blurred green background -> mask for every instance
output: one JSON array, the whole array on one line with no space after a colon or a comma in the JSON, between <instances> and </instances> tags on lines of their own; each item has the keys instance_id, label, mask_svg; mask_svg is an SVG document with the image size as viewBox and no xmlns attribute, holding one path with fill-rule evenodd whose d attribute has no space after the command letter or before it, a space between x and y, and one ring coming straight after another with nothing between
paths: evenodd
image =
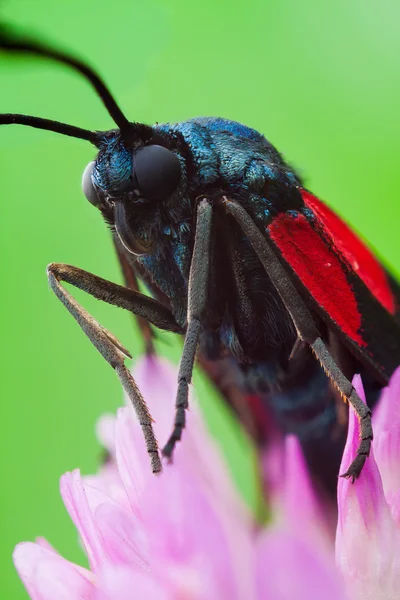
<instances>
[{"instance_id":1,"label":"blurred green background","mask_svg":"<svg viewBox=\"0 0 400 600\"><path fill-rule=\"evenodd\" d=\"M399 3L394 1L346 0L331 2L289 0L232 2L225 0L193 2L182 0L113 0L112 4L95 1L8 0L0 3L2 17L74 51L99 69L129 117L142 122L174 121L200 115L218 115L241 121L263 132L303 174L309 186L353 225L395 272L398 264L399 240L398 189L400 77ZM0 138L0 175L1 387L0 425L1 487L0 598L26 598L10 561L14 544L43 534L70 559L81 560L74 530L59 499L58 478L62 472L78 466L85 472L95 471L101 453L94 436L94 423L101 412L114 410L121 402L121 390L114 375L48 288L44 268L50 261L68 262L118 282L120 275L107 231L97 211L86 202L80 190L81 173L93 156L93 148L84 142L22 127L2 127ZM89 128L105 129L114 126L91 88L75 73L51 63L0 56L0 112L19 112L52 118ZM249 502L254 502L255 491L249 447L201 381L198 391L211 423L229 454L237 481ZM137 355L142 349L134 334L130 316L78 294L78 298ZM177 361L180 343L169 339L160 346L162 352Z\"/></svg>"}]
</instances>

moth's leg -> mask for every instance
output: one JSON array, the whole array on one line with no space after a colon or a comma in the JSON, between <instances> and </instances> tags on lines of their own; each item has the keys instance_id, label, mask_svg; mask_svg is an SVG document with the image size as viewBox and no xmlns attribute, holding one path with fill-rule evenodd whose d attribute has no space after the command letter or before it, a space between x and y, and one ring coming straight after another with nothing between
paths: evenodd
<instances>
[{"instance_id":1,"label":"moth's leg","mask_svg":"<svg viewBox=\"0 0 400 600\"><path fill-rule=\"evenodd\" d=\"M311 314L270 244L244 208L234 201L224 198L223 202L228 213L232 215L241 227L258 256L263 266L280 296L293 321L299 339L309 345L326 373L343 398L351 404L360 422L360 442L355 458L343 476L352 478L353 482L360 474L366 459L370 452L373 435L370 410L362 401L352 385L339 368L325 344L321 338Z\"/></svg>"},{"instance_id":2,"label":"moth's leg","mask_svg":"<svg viewBox=\"0 0 400 600\"><path fill-rule=\"evenodd\" d=\"M72 285L84 291L97 299L126 310L148 321L158 328L177 333L183 333L183 329L177 324L171 310L156 300L137 291L132 290L104 279L77 267L60 263L52 263L47 268L48 277L52 288L54 289L51 283L51 276L59 282L63 281Z\"/></svg>"},{"instance_id":3,"label":"moth's leg","mask_svg":"<svg viewBox=\"0 0 400 600\"><path fill-rule=\"evenodd\" d=\"M360 425L360 443L358 447L356 456L345 473L340 476L351 478L353 482L360 474L367 458L370 453L371 445L373 438L373 432L371 418L371 411L358 395L352 384L345 376L337 365L325 344L321 338L317 338L311 345L311 349L329 377L344 399L350 403L359 419Z\"/></svg>"},{"instance_id":4,"label":"moth's leg","mask_svg":"<svg viewBox=\"0 0 400 600\"><path fill-rule=\"evenodd\" d=\"M160 472L162 468L158 450L158 445L152 427L152 419L145 402L130 372L124 364L124 358L131 357L129 353L113 334L104 328L84 309L79 304L66 289L62 287L61 281L67 282L99 299L131 311L149 320L156 326L171 330L180 330L176 324L169 310L152 299L141 294L115 284L72 266L52 263L47 267L48 278L51 288L80 326L84 332L109 364L114 368L135 410L144 435L147 450L151 459L152 469L154 473Z\"/></svg>"},{"instance_id":5,"label":"moth's leg","mask_svg":"<svg viewBox=\"0 0 400 600\"><path fill-rule=\"evenodd\" d=\"M187 330L185 335L184 346L178 373L178 389L176 399L176 408L174 428L170 438L161 453L168 458L171 458L176 442L180 440L185 425L186 417L185 412L188 406L188 397L189 385L191 381L195 357L202 325L201 321L206 307L208 286L210 254L210 248L212 216L212 205L204 198L198 205L194 246L190 269L188 288Z\"/></svg>"},{"instance_id":6,"label":"moth's leg","mask_svg":"<svg viewBox=\"0 0 400 600\"><path fill-rule=\"evenodd\" d=\"M114 233L113 238L114 244L123 276L124 277L125 287L135 291L139 291L138 281L136 275L123 250L115 234ZM135 318L143 338L145 349L147 355L153 355L155 352L153 341L154 333L148 321L142 317L136 316Z\"/></svg>"}]
</instances>

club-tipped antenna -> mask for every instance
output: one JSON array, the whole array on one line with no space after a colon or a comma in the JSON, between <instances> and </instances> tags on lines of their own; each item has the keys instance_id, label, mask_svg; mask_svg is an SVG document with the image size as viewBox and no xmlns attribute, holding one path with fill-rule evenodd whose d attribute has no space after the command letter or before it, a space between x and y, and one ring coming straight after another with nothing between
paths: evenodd
<instances>
[{"instance_id":1,"label":"club-tipped antenna","mask_svg":"<svg viewBox=\"0 0 400 600\"><path fill-rule=\"evenodd\" d=\"M18 35L8 26L0 25L0 51L13 53L30 54L47 58L69 66L80 73L92 84L111 117L122 132L129 130L131 125L102 79L92 68L80 60L66 53L50 47L30 37ZM61 134L88 140L95 144L98 140L97 133L55 121L16 114L2 114L0 118L0 124L10 124L15 123L53 131Z\"/></svg>"}]
</instances>

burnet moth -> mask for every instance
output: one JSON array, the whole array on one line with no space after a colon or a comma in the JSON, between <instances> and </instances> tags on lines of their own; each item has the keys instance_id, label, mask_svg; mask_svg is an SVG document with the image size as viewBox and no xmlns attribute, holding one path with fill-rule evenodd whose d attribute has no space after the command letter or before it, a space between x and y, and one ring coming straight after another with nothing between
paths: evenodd
<instances>
[{"instance_id":1,"label":"burnet moth","mask_svg":"<svg viewBox=\"0 0 400 600\"><path fill-rule=\"evenodd\" d=\"M18 114L0 114L0 124L22 124L89 141L97 149L97 157L84 169L82 190L89 202L99 209L110 229L126 282L124 287L67 264L49 264L47 271L50 287L108 363L114 368L137 413L155 474L163 468L147 405L124 361L130 354L115 337L88 314L62 285L64 281L103 301L125 309L138 316L149 350L152 345L152 326L184 336L184 343L178 376L175 419L172 432L161 453L171 459L177 441L181 440L188 403L188 390L196 354L230 403L235 389L240 389L248 410L256 420L258 441L266 441L261 420L269 411L283 431L294 431L306 444L322 436L326 442L336 426L342 400L347 401L360 419L361 437L357 455L343 475L355 479L360 474L371 447L373 435L370 409L362 402L351 383L353 374L361 372L372 400L400 363L400 330L398 316L400 289L372 253L331 209L304 187L300 178L262 134L238 123L220 118L195 118L181 123L150 126L128 121L99 75L79 59L3 28L0 35L0 48L5 52L31 54L69 66L82 74L94 88L118 128L108 131L91 131L60 122ZM138 280L145 282L152 296L138 292Z\"/></svg>"}]
</instances>

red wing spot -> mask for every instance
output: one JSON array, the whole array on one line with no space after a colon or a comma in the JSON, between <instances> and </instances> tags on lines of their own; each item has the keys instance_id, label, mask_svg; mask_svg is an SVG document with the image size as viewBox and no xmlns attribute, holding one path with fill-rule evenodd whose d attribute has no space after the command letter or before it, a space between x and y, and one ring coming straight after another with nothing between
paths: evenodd
<instances>
[{"instance_id":1,"label":"red wing spot","mask_svg":"<svg viewBox=\"0 0 400 600\"><path fill-rule=\"evenodd\" d=\"M295 273L314 299L347 336L360 346L367 345L358 333L361 326L361 317L353 291L347 279L345 270L338 257L319 233L313 229L303 214L292 215L287 213L280 213L268 227L269 235Z\"/></svg>"},{"instance_id":2,"label":"red wing spot","mask_svg":"<svg viewBox=\"0 0 400 600\"><path fill-rule=\"evenodd\" d=\"M354 271L369 289L375 297L391 314L395 314L396 310L396 304L384 270L374 255L344 222L328 207L317 198L305 190L301 190L302 195L305 205L311 209L316 216L326 233L332 240L333 245L337 248L338 252L342 254L351 266Z\"/></svg>"}]
</instances>

